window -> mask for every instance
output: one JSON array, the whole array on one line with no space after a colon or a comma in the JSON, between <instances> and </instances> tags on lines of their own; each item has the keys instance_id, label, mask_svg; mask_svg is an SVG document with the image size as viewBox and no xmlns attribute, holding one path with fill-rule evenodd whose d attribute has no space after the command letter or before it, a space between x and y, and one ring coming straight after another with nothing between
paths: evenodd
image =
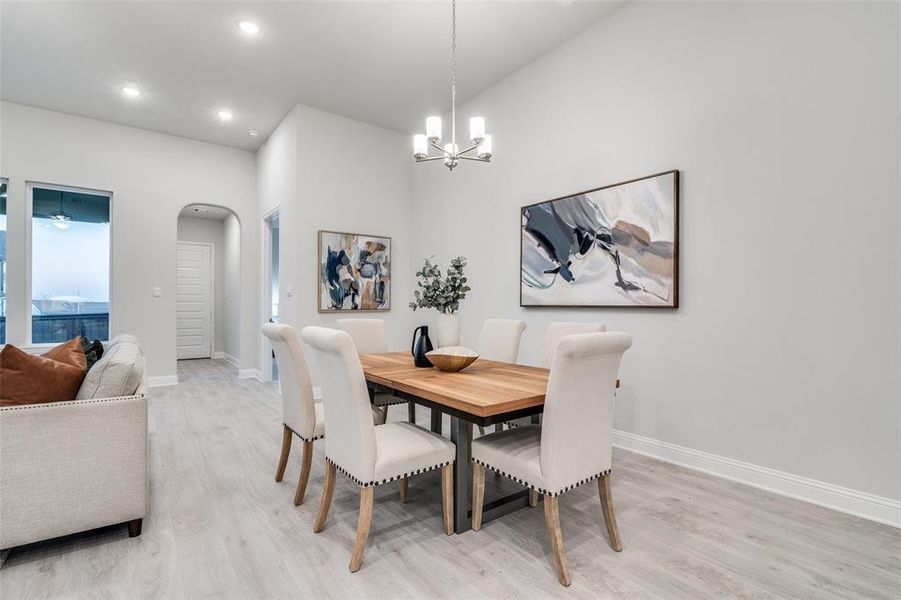
<instances>
[{"instance_id":1,"label":"window","mask_svg":"<svg viewBox=\"0 0 901 600\"><path fill-rule=\"evenodd\" d=\"M107 340L109 327L110 237L110 195L74 189L32 185L31 190L32 212L32 274L31 285L32 343L56 343L66 341L79 335L91 339Z\"/></svg>"},{"instance_id":2,"label":"window","mask_svg":"<svg viewBox=\"0 0 901 600\"><path fill-rule=\"evenodd\" d=\"M7 221L6 214L8 181L4 179L0 179L0 344L4 344L6 340L6 304L7 289L6 242Z\"/></svg>"}]
</instances>

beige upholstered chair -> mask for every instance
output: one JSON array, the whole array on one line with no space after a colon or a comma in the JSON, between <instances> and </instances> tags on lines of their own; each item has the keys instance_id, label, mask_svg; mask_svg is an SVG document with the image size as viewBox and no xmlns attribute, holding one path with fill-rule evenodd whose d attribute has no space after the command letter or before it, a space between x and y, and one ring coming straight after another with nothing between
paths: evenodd
<instances>
[{"instance_id":1,"label":"beige upholstered chair","mask_svg":"<svg viewBox=\"0 0 901 600\"><path fill-rule=\"evenodd\" d=\"M486 319L483 323L479 338L477 351L481 359L510 363L517 363L522 335L526 327L525 321L511 319ZM503 424L499 423L495 427L495 431L503 430ZM485 435L484 427L479 426L480 435Z\"/></svg>"},{"instance_id":2,"label":"beige upholstered chair","mask_svg":"<svg viewBox=\"0 0 901 600\"><path fill-rule=\"evenodd\" d=\"M322 386L326 416L329 421L329 434L326 440L326 476L321 505L314 526L316 533L323 531L332 497L337 469L361 487L361 500L356 539L349 567L352 573L360 568L371 522L374 486L396 481L402 481L402 500L405 495L405 483L410 476L440 468L442 472L442 491L445 534L451 534L453 509L452 474L456 446L441 436L409 423L390 423L376 427L371 418L369 398L361 365L351 337L344 331L313 326L302 329L301 338L310 347L312 368Z\"/></svg>"},{"instance_id":3,"label":"beige upholstered chair","mask_svg":"<svg viewBox=\"0 0 901 600\"><path fill-rule=\"evenodd\" d=\"M548 368L551 366L559 344L563 337L575 334L601 332L606 331L606 327L603 323L589 322L551 322L547 329L542 359L542 366ZM528 425L532 423L532 417L525 417L505 423L509 426L514 427Z\"/></svg>"},{"instance_id":4,"label":"beige upholstered chair","mask_svg":"<svg viewBox=\"0 0 901 600\"><path fill-rule=\"evenodd\" d=\"M483 324L478 342L477 352L481 358L488 360L511 363L517 362L521 338L526 326L525 321L510 319L486 319Z\"/></svg>"},{"instance_id":5,"label":"beige upholstered chair","mask_svg":"<svg viewBox=\"0 0 901 600\"><path fill-rule=\"evenodd\" d=\"M566 336L560 342L550 371L542 426L532 425L510 429L475 439L472 444L473 476L472 526L475 531L481 528L486 467L509 478L544 496L544 513L559 582L568 586L570 578L559 522L558 496L575 487L597 479L602 510L611 546L619 552L622 548L612 503L611 486L612 439L614 394L619 366L624 352L632 345L631 337L623 333L591 333Z\"/></svg>"},{"instance_id":6,"label":"beige upholstered chair","mask_svg":"<svg viewBox=\"0 0 901 600\"><path fill-rule=\"evenodd\" d=\"M294 505L300 505L303 501L311 467L314 441L325 436L325 424L322 404L314 404L312 385L297 330L289 325L268 323L263 325L263 332L269 340L274 350L278 367L283 408L283 439L280 457L275 478L277 482L282 481L294 434L303 441L303 451L301 472L294 499Z\"/></svg>"},{"instance_id":7,"label":"beige upholstered chair","mask_svg":"<svg viewBox=\"0 0 901 600\"><path fill-rule=\"evenodd\" d=\"M386 324L383 319L367 318L350 318L348 319L338 319L336 323L338 327L349 334L354 344L358 354L383 353L388 352L388 337ZM375 424L380 425L386 423L388 407L397 404L408 404L408 418L409 422L415 422L415 405L390 394L376 393L372 401Z\"/></svg>"},{"instance_id":8,"label":"beige upholstered chair","mask_svg":"<svg viewBox=\"0 0 901 600\"><path fill-rule=\"evenodd\" d=\"M550 368L552 364L559 345L564 336L586 333L605 332L607 327L602 323L592 322L551 322L548 326L546 333L541 366Z\"/></svg>"}]
</instances>

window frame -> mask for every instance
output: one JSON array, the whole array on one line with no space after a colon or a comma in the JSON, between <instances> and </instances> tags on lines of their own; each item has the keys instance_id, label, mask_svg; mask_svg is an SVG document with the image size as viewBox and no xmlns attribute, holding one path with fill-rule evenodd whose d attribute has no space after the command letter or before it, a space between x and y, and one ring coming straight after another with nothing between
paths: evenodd
<instances>
[{"instance_id":1,"label":"window frame","mask_svg":"<svg viewBox=\"0 0 901 600\"><path fill-rule=\"evenodd\" d=\"M7 343L9 335L9 317L8 313L9 307L9 260L8 256L9 252L9 245L8 236L9 228L10 182L8 177L0 176L0 183L6 183L7 188L6 209L5 215L6 217L6 237L4 243L7 247L3 249L7 257L5 261L6 265L6 272L7 278L5 287L6 299L6 306L3 317L5 320L4 331L4 335L0 342L0 349ZM0 271L0 281L3 277L2 268ZM4 302L0 299L0 303Z\"/></svg>"},{"instance_id":2,"label":"window frame","mask_svg":"<svg viewBox=\"0 0 901 600\"><path fill-rule=\"evenodd\" d=\"M33 229L34 225L33 210L33 191L35 187L49 190L107 196L110 206L108 268L109 277L108 286L109 292L108 307L108 337L112 337L114 318L113 259L113 248L115 213L114 193L110 191L84 187L45 183L36 181L25 181L25 208L25 252L24 295L26 300L25 313L25 338L28 349L39 350L57 346L59 342L41 343L34 343L33 338L32 298L33 294ZM106 342L110 340L100 340Z\"/></svg>"}]
</instances>

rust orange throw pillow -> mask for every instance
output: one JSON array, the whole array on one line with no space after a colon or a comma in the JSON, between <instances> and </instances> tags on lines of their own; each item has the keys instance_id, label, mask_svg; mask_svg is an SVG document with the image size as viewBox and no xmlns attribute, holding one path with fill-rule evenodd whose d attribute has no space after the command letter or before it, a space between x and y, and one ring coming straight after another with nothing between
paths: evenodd
<instances>
[{"instance_id":1,"label":"rust orange throw pillow","mask_svg":"<svg viewBox=\"0 0 901 600\"><path fill-rule=\"evenodd\" d=\"M79 337L70 341L55 347L42 356L29 354L11 345L7 344L0 353L0 406L8 406L74 400L77 394L86 372L86 361Z\"/></svg>"}]
</instances>

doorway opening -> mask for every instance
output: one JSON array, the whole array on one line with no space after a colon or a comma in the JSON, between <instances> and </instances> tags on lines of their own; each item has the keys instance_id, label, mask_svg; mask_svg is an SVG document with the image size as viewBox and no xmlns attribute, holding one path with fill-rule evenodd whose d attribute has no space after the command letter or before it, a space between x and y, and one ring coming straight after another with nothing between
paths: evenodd
<instances>
[{"instance_id":1,"label":"doorway opening","mask_svg":"<svg viewBox=\"0 0 901 600\"><path fill-rule=\"evenodd\" d=\"M263 322L279 323L279 269L280 235L279 212L277 207L263 216L263 303ZM264 337L262 345L262 372L266 381L278 381L278 369L271 346Z\"/></svg>"},{"instance_id":2,"label":"doorway opening","mask_svg":"<svg viewBox=\"0 0 901 600\"><path fill-rule=\"evenodd\" d=\"M237 216L230 210L222 207L200 204L189 204L181 210L178 216L176 270L176 356L177 360L200 359L224 359L236 366L240 366L241 233Z\"/></svg>"}]
</instances>

